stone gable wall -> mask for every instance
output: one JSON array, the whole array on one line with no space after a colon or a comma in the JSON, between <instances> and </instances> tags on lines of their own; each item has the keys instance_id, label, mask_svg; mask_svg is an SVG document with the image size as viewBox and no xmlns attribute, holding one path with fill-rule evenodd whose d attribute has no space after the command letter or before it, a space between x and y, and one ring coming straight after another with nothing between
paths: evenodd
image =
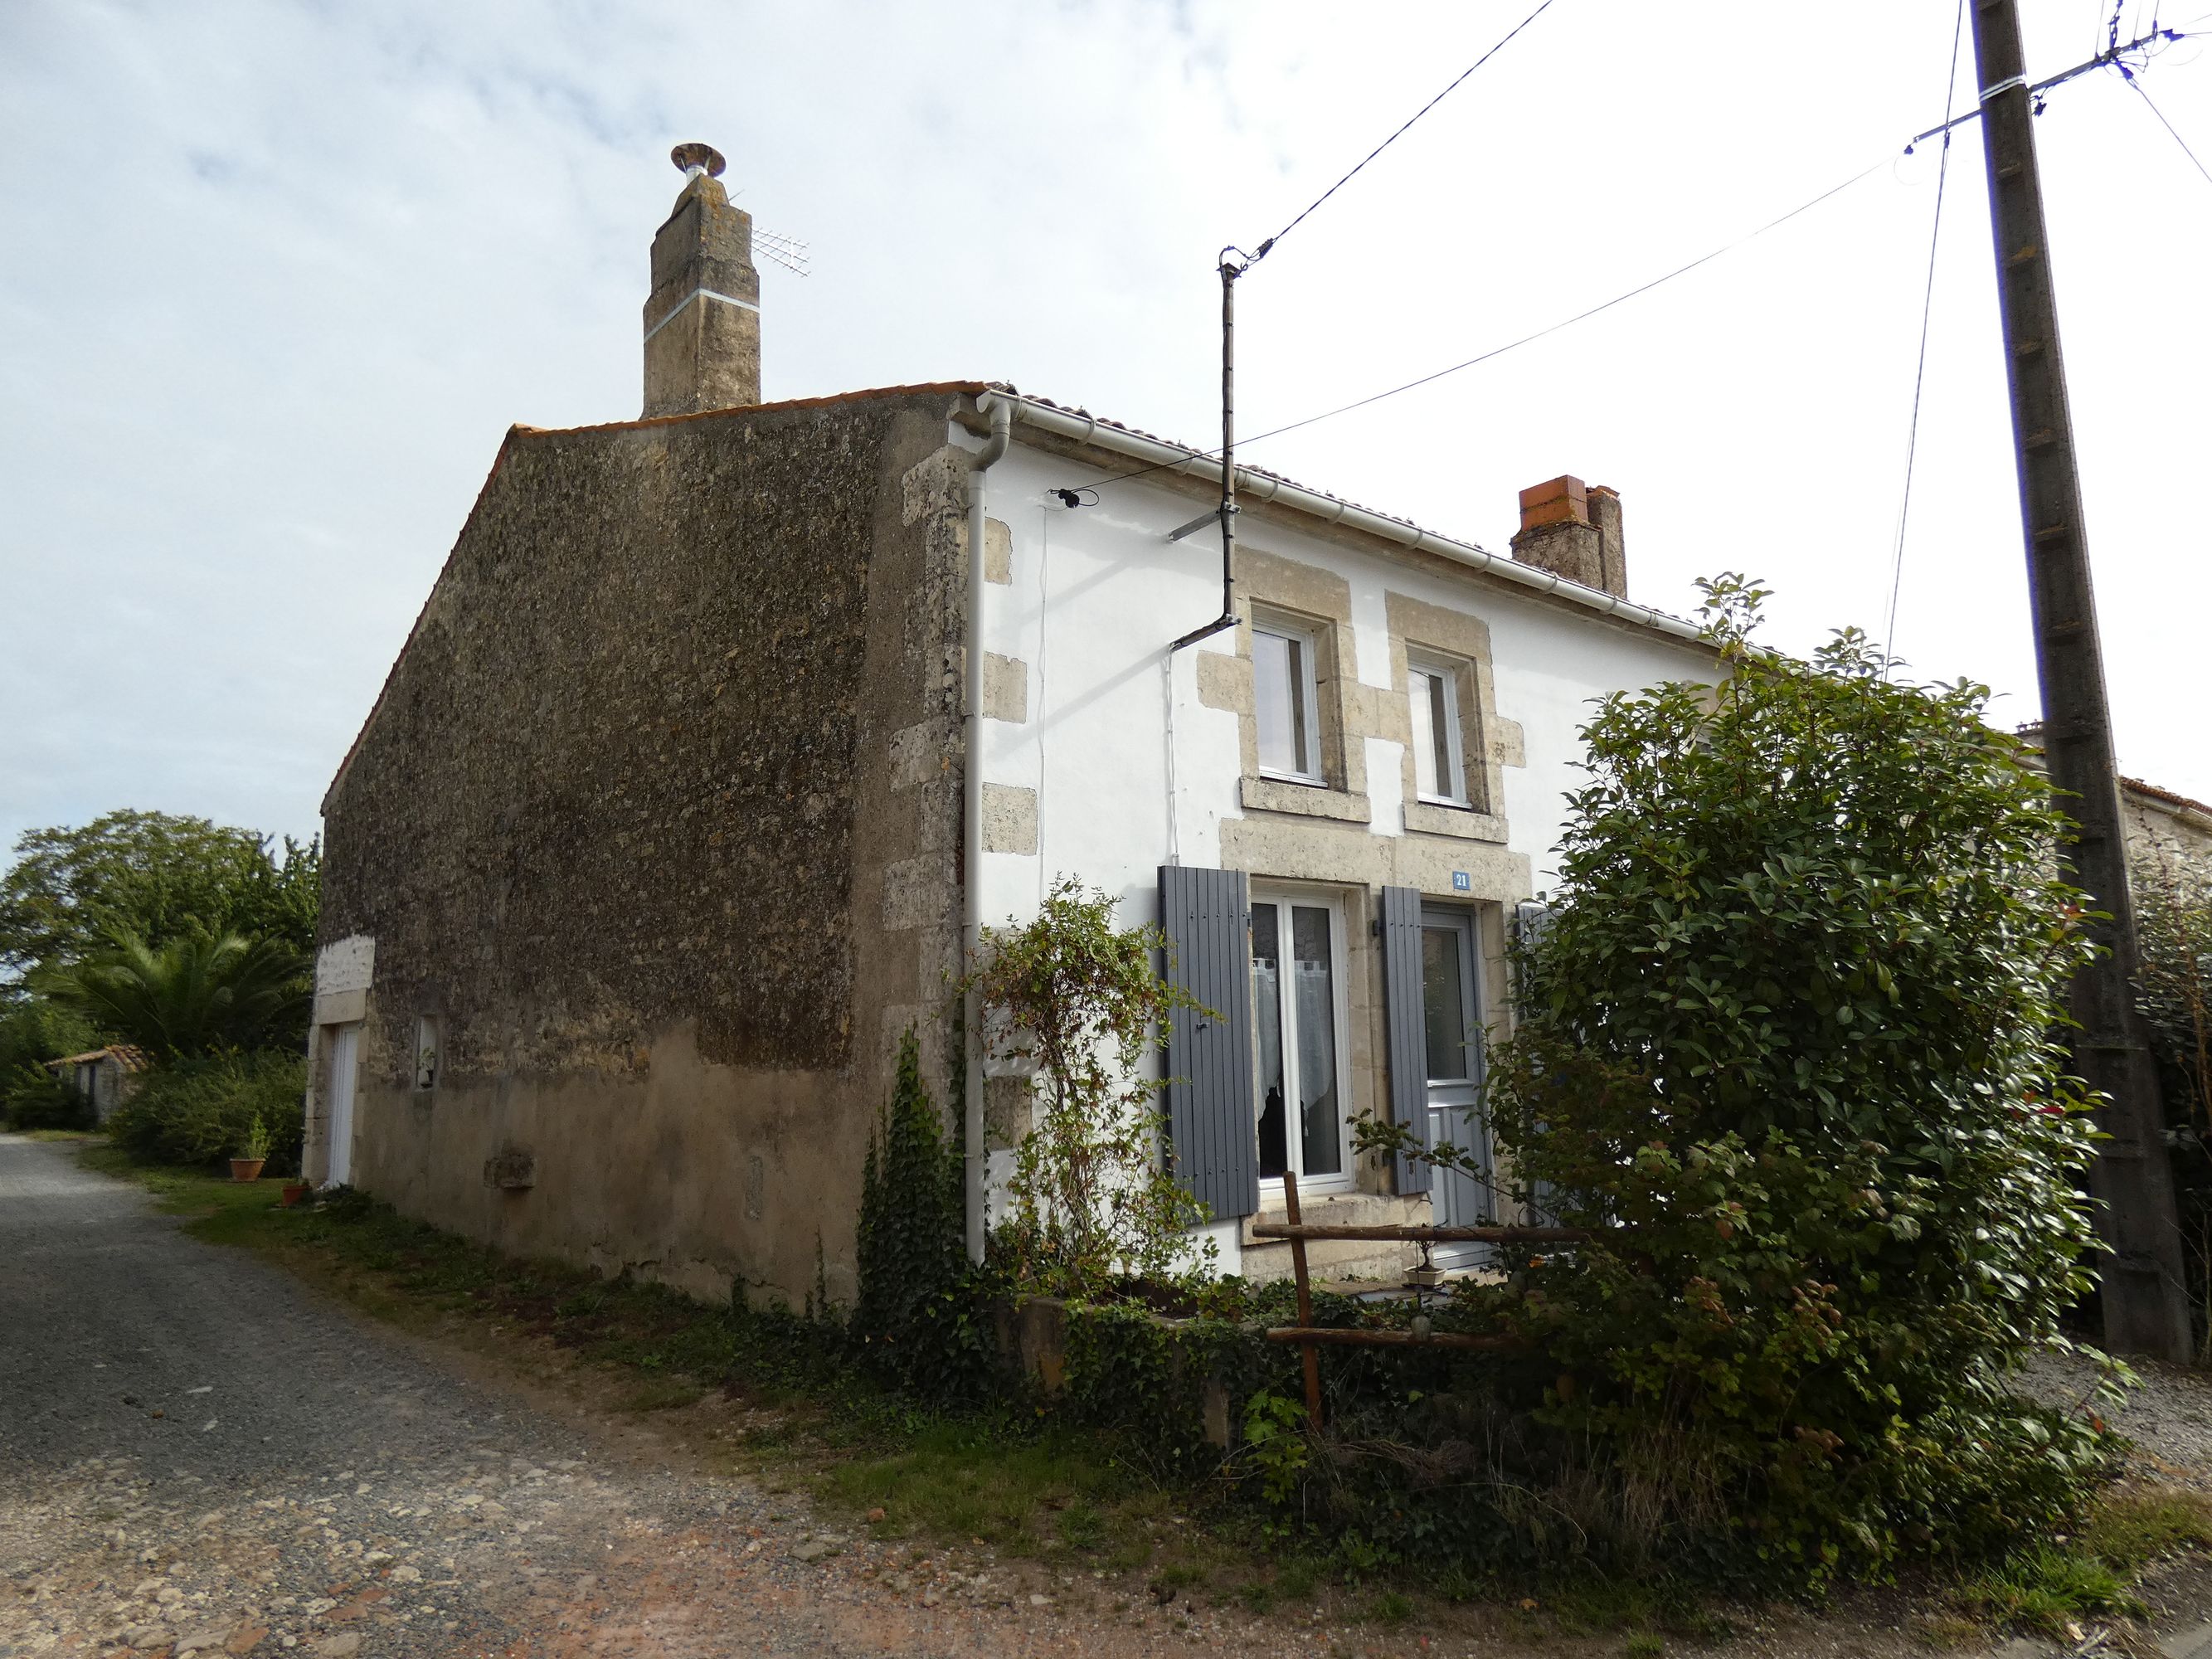
<instances>
[{"instance_id":1,"label":"stone gable wall","mask_svg":"<svg viewBox=\"0 0 2212 1659\"><path fill-rule=\"evenodd\" d=\"M930 395L512 436L328 805L323 936L373 936L377 964L362 1040L355 1182L426 1217L504 1244L649 1273L714 1295L737 1285L799 1298L822 1270L847 1293L861 1156L887 1085L892 1021L918 1020L942 1076L942 985L957 944L957 757L927 770L929 786L894 787L893 735L957 732L963 475L945 447L951 397ZM414 1086L416 1022L434 1020L442 1054L434 1089Z\"/></svg>"}]
</instances>

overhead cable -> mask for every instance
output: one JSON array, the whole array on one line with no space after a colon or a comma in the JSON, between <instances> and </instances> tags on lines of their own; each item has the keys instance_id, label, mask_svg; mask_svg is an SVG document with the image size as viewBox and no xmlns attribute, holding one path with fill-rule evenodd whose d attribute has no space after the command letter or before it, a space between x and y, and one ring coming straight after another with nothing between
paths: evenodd
<instances>
[{"instance_id":1,"label":"overhead cable","mask_svg":"<svg viewBox=\"0 0 2212 1659\"><path fill-rule=\"evenodd\" d=\"M1487 362L1573 325L1663 285L1787 223L1891 164L1887 156L1782 215L1697 258L1601 302L1522 337L1411 381L1240 441L1247 444L1284 434L1380 402ZM1180 466L1188 461L1215 458L1218 450L1185 448L1178 459L1090 481L1078 489L1093 489Z\"/></svg>"},{"instance_id":2,"label":"overhead cable","mask_svg":"<svg viewBox=\"0 0 2212 1659\"><path fill-rule=\"evenodd\" d=\"M1903 482L1893 551L1892 578L1883 639L1886 664L1895 660L1895 634L1928 347L1941 227L1952 139L1949 118L1954 102L1966 0L1959 0L1946 88L1946 120L1938 170Z\"/></svg>"},{"instance_id":3,"label":"overhead cable","mask_svg":"<svg viewBox=\"0 0 2212 1659\"><path fill-rule=\"evenodd\" d=\"M1543 0L1530 14L1352 167L1272 236L1263 240L1249 258L1245 269L1264 258L1282 240L1401 137L1510 42L1553 3L1553 0Z\"/></svg>"},{"instance_id":4,"label":"overhead cable","mask_svg":"<svg viewBox=\"0 0 2212 1659\"><path fill-rule=\"evenodd\" d=\"M2212 183L2212 173L2151 100L2139 80L2131 76L2128 82L2142 99L2146 106L2174 140L2198 172L2205 177L2208 183Z\"/></svg>"}]
</instances>

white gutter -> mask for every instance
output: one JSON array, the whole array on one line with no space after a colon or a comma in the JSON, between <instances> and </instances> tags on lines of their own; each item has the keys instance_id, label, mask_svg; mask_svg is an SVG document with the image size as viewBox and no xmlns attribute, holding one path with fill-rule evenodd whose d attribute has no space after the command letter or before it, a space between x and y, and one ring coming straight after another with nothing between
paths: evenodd
<instances>
[{"instance_id":1,"label":"white gutter","mask_svg":"<svg viewBox=\"0 0 2212 1659\"><path fill-rule=\"evenodd\" d=\"M986 472L1004 455L1009 445L1015 403L1003 395L988 391L977 398L977 412L989 416L989 435L982 449L970 453L968 487L968 573L964 645L964 688L963 947L971 963L980 940L983 846L981 738L985 659L981 629L986 592ZM984 1083L981 1012L975 994L969 994L963 1011L964 1063L963 1181L966 1249L970 1261L981 1263L985 1248L987 1157L984 1128Z\"/></svg>"},{"instance_id":2,"label":"white gutter","mask_svg":"<svg viewBox=\"0 0 2212 1659\"><path fill-rule=\"evenodd\" d=\"M1698 625L1604 592L1589 588L1552 573L1242 467L1237 469L1237 495L1282 504L1332 524L1339 524L1480 570L1536 592L1553 596L1606 616L1693 642L1705 642ZM1077 441L1097 446L1170 472L1219 483L1221 470L1218 461L1087 416L1077 415L1012 394L988 392L977 401L992 412L994 442L998 442L1000 414L1009 406L1023 422Z\"/></svg>"}]
</instances>

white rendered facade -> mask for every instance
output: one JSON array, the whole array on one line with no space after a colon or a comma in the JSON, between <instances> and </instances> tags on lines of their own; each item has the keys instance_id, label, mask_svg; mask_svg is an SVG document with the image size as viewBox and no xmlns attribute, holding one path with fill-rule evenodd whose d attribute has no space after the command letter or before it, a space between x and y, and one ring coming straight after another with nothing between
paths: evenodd
<instances>
[{"instance_id":1,"label":"white rendered facade","mask_svg":"<svg viewBox=\"0 0 2212 1659\"><path fill-rule=\"evenodd\" d=\"M1382 889L1417 890L1433 935L1460 916L1476 945L1480 1020L1497 1029L1507 1006L1503 946L1514 906L1544 890L1582 749L1577 732L1601 696L1713 673L1711 652L1692 641L1283 507L1249 505L1238 521L1237 626L1170 655L1169 643L1219 611L1219 532L1168 538L1209 505L1202 484L1161 474L1113 484L1072 509L1052 492L1132 468L1097 452L1036 439L1018 425L1013 445L987 474L994 551L979 632L988 669L980 761L988 803L979 894L985 924L1028 920L1056 877L1070 874L1119 898L1123 923L1160 919L1162 865L1243 872L1263 923L1277 904L1329 915L1328 988L1316 945L1299 964L1313 1010L1334 1001L1337 1116L1390 1112L1381 914ZM1250 625L1255 605L1267 627L1295 631L1310 642L1318 785L1261 764ZM1462 809L1439 801L1433 766L1414 766L1411 671L1444 672L1459 700L1449 723L1464 754ZM1346 1158L1341 1170L1302 1179L1302 1190L1345 1219L1426 1219L1430 1197L1401 1195L1389 1164ZM1267 1276L1281 1270L1280 1248L1255 1243L1243 1217L1214 1224L1221 1270ZM1339 1254L1338 1271L1389 1270L1355 1249ZM1261 1179L1259 1212L1279 1208L1279 1183ZM1328 1068L1316 1036L1302 1051L1309 1074ZM956 425L951 441L970 449L978 442ZM1273 970L1255 957L1265 1000ZM1305 915L1305 936L1318 941L1322 924Z\"/></svg>"}]
</instances>

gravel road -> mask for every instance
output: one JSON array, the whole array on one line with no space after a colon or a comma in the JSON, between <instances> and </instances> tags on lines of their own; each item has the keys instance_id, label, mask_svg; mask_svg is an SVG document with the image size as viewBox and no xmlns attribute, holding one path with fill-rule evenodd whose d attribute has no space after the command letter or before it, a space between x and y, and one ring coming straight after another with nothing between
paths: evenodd
<instances>
[{"instance_id":1,"label":"gravel road","mask_svg":"<svg viewBox=\"0 0 2212 1659\"><path fill-rule=\"evenodd\" d=\"M256 1258L188 1238L135 1187L81 1170L68 1148L0 1135L0 1659L37 1654L407 1656L430 1659L738 1655L1066 1656L1118 1659L1204 1649L1255 1656L1480 1654L1486 1659L1620 1653L1622 1637L1530 1642L1501 1613L1485 1628L1362 1626L1342 1599L1262 1619L1218 1606L1155 1605L1140 1580L1046 1574L1034 1564L886 1544L825 1522L794 1498L712 1473L677 1443L449 1349L376 1326ZM1869 1659L1925 1651L1893 1607L1860 1617L1760 1611L1712 1657L1831 1655ZM2172 1474L2212 1468L2212 1411L2203 1383L2177 1373L2154 1382L2160 1449ZM698 1411L743 1411L712 1397Z\"/></svg>"}]
</instances>

